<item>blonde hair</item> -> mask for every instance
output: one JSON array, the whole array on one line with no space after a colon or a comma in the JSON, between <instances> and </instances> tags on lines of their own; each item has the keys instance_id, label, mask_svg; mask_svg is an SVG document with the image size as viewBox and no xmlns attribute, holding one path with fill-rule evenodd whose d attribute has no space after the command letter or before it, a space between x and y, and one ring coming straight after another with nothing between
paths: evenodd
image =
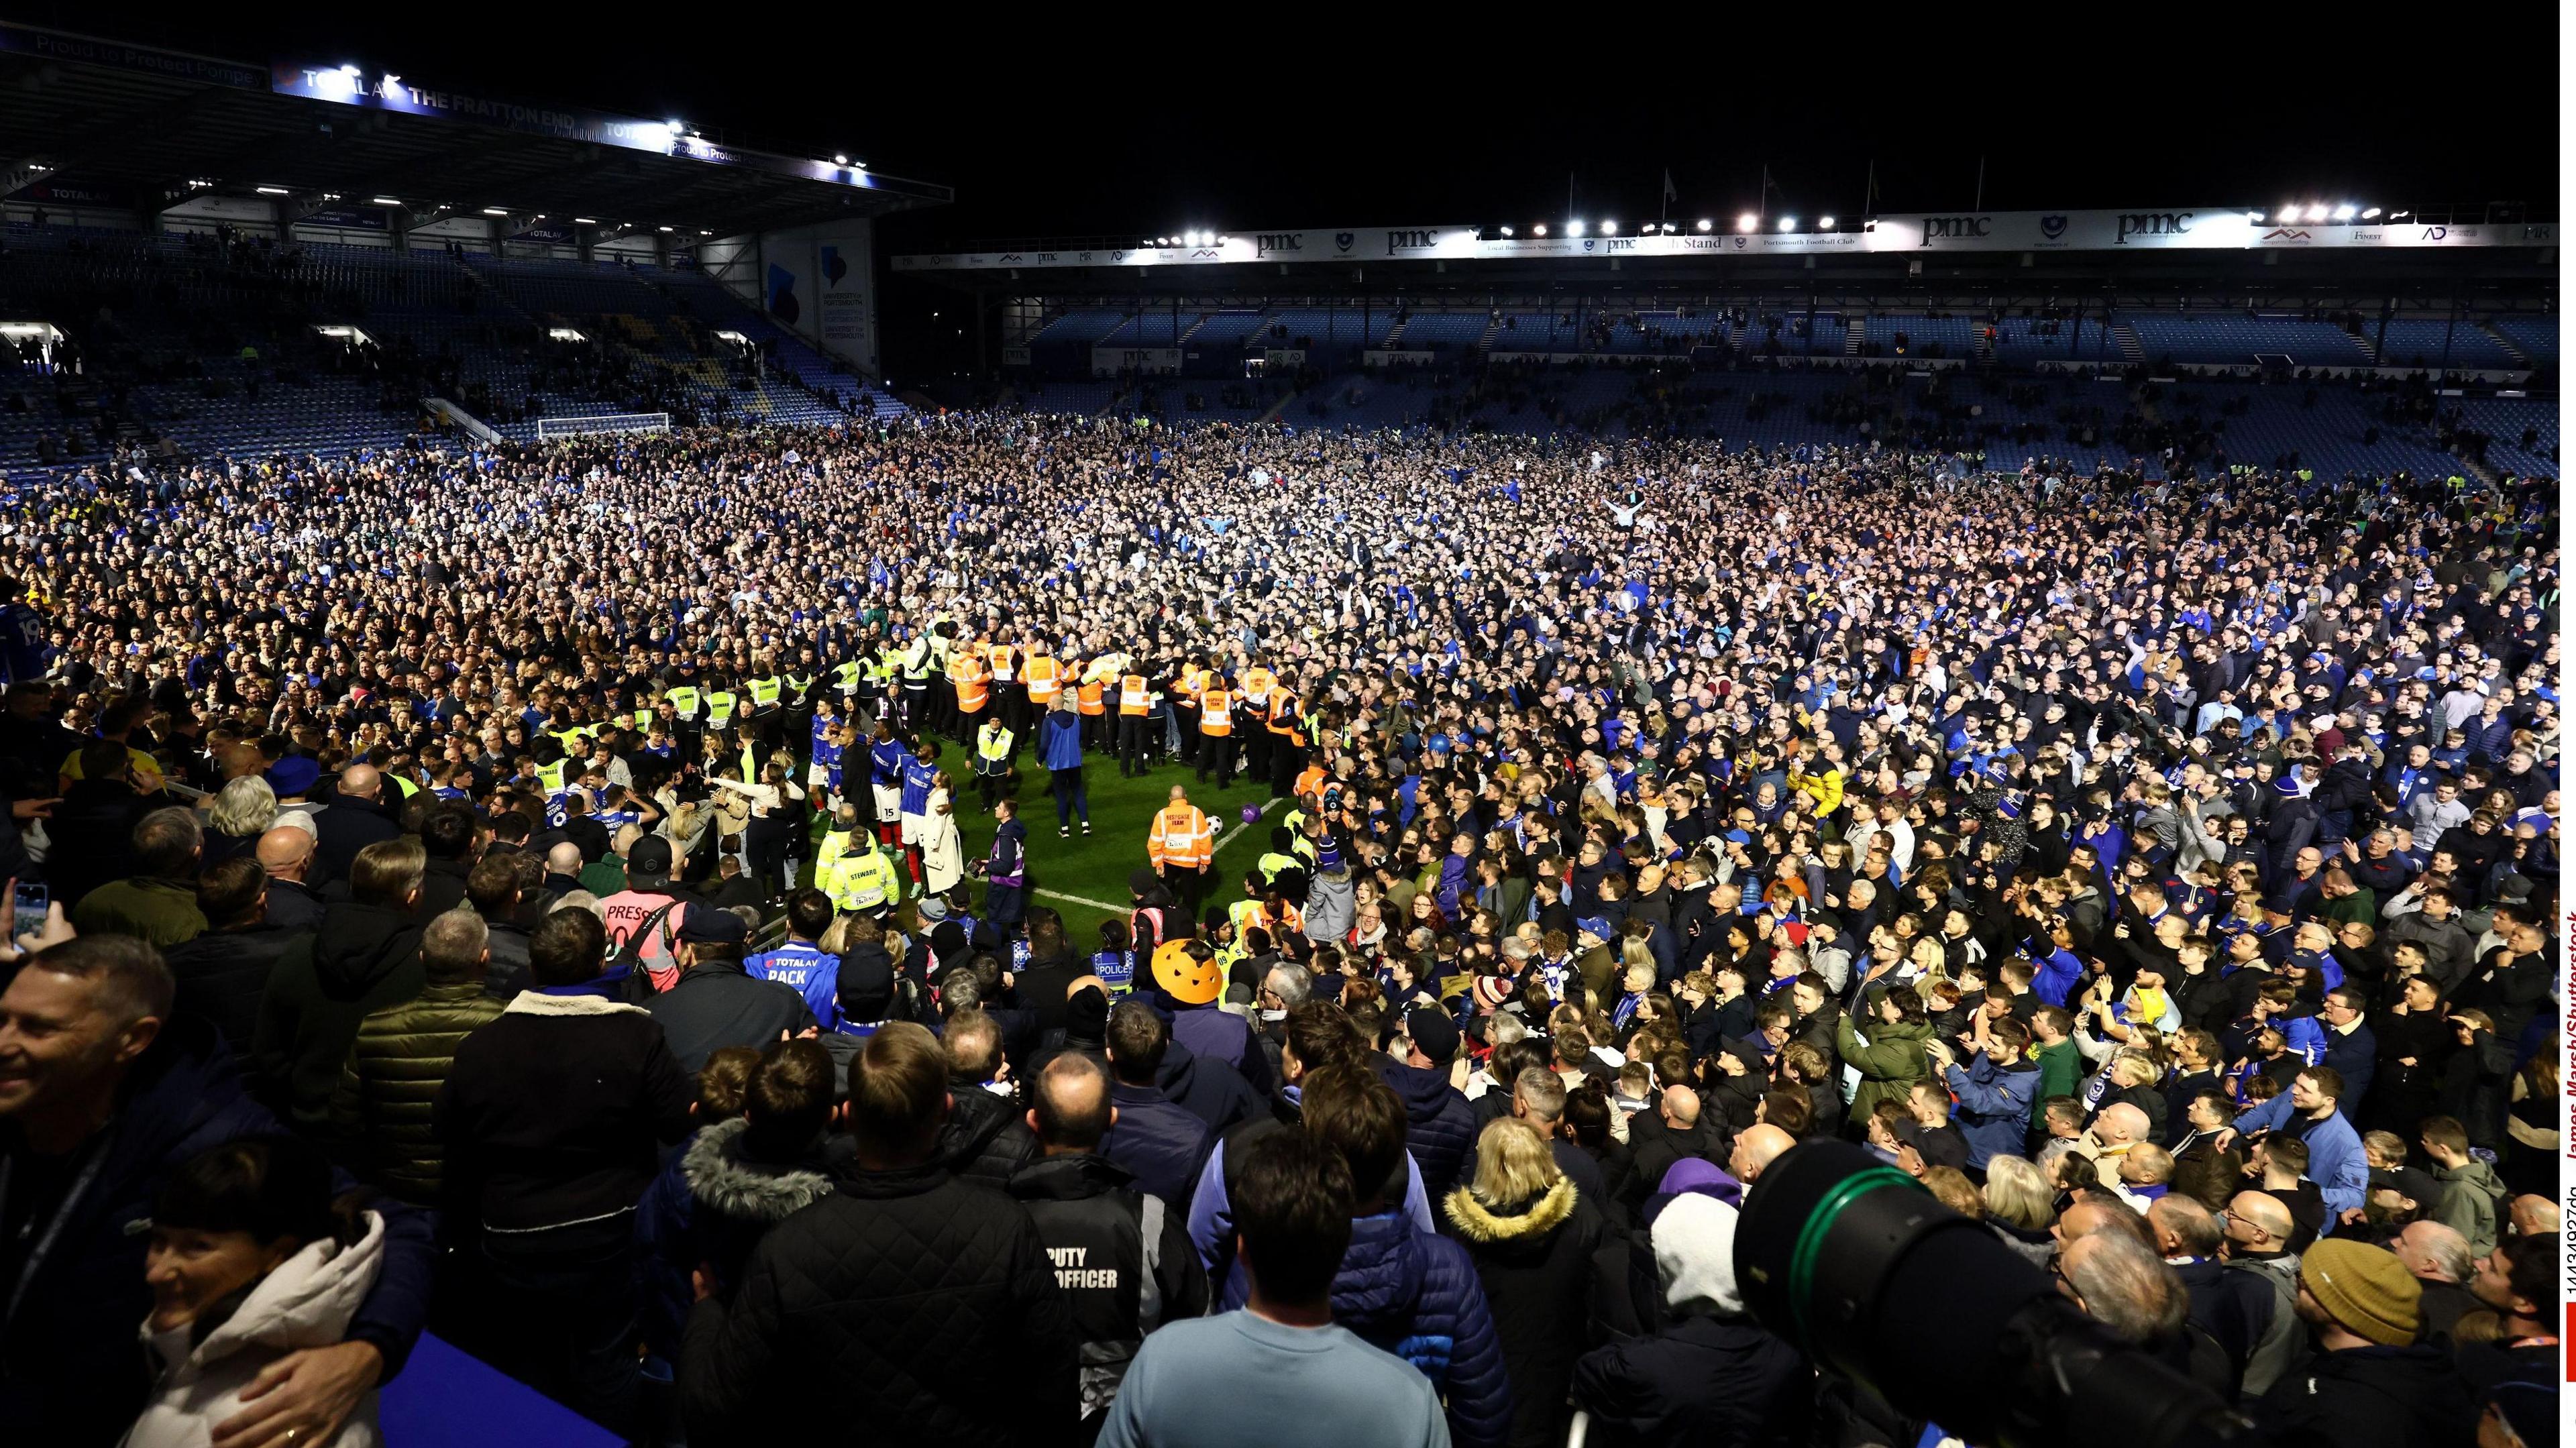
<instances>
[{"instance_id":1,"label":"blonde hair","mask_svg":"<svg viewBox=\"0 0 2576 1448\"><path fill-rule=\"evenodd\" d=\"M1982 1196L1989 1217L2026 1231L2046 1229L2053 1217L2054 1190L2035 1164L2020 1156L1995 1156L1987 1165L1987 1179Z\"/></svg>"},{"instance_id":2,"label":"blonde hair","mask_svg":"<svg viewBox=\"0 0 2576 1448\"><path fill-rule=\"evenodd\" d=\"M1476 1150L1476 1170L1471 1191L1488 1206L1508 1207L1531 1201L1549 1191L1562 1176L1547 1142L1528 1121L1513 1117L1499 1117L1487 1123L1479 1135Z\"/></svg>"}]
</instances>

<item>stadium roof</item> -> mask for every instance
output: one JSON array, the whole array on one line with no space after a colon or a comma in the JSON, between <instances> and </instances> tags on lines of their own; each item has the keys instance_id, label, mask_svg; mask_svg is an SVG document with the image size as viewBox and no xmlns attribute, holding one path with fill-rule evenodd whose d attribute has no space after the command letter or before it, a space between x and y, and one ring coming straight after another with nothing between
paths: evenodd
<instances>
[{"instance_id":1,"label":"stadium roof","mask_svg":"<svg viewBox=\"0 0 2576 1448\"><path fill-rule=\"evenodd\" d=\"M72 182L150 213L204 191L276 197L295 215L393 200L417 217L480 213L595 218L603 233L659 229L734 234L943 204L954 198L946 186L883 175L850 158L809 158L728 145L669 122L432 88L432 83L308 58L264 64L176 52L0 22L0 197L45 181Z\"/></svg>"}]
</instances>

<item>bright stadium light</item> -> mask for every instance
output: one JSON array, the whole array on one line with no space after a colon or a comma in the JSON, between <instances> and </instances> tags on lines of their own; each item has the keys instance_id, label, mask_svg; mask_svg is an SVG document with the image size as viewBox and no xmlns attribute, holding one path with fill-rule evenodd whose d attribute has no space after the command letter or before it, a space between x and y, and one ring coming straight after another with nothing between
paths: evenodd
<instances>
[{"instance_id":1,"label":"bright stadium light","mask_svg":"<svg viewBox=\"0 0 2576 1448\"><path fill-rule=\"evenodd\" d=\"M1548 233L1548 229L1545 223L1539 223L1534 225L1533 230L1533 235L1537 237L1544 238Z\"/></svg>"},{"instance_id":2,"label":"bright stadium light","mask_svg":"<svg viewBox=\"0 0 2576 1448\"><path fill-rule=\"evenodd\" d=\"M1796 228L1797 222L1795 216L1785 216L1779 220L1777 230L1783 233L1793 232Z\"/></svg>"},{"instance_id":3,"label":"bright stadium light","mask_svg":"<svg viewBox=\"0 0 2576 1448\"><path fill-rule=\"evenodd\" d=\"M2336 207L2333 213L2333 219L2340 221L2350 221L2358 214L2358 208L2349 202Z\"/></svg>"},{"instance_id":4,"label":"bright stadium light","mask_svg":"<svg viewBox=\"0 0 2576 1448\"><path fill-rule=\"evenodd\" d=\"M2265 220L2265 213L2258 211L2249 211L2246 218L2249 223L2260 224Z\"/></svg>"},{"instance_id":5,"label":"bright stadium light","mask_svg":"<svg viewBox=\"0 0 2576 1448\"><path fill-rule=\"evenodd\" d=\"M2284 205L2276 210L2275 215L2283 223L2294 223L2298 220L2301 213L2301 207L2295 203Z\"/></svg>"},{"instance_id":6,"label":"bright stadium light","mask_svg":"<svg viewBox=\"0 0 2576 1448\"><path fill-rule=\"evenodd\" d=\"M1514 234L1512 228L1508 226L1503 226L1499 228L1499 234L1503 239L1508 239L1512 238Z\"/></svg>"},{"instance_id":7,"label":"bright stadium light","mask_svg":"<svg viewBox=\"0 0 2576 1448\"><path fill-rule=\"evenodd\" d=\"M1817 224L1820 230L1831 231L1835 225L1835 218L1830 215L1819 217Z\"/></svg>"},{"instance_id":8,"label":"bright stadium light","mask_svg":"<svg viewBox=\"0 0 2576 1448\"><path fill-rule=\"evenodd\" d=\"M682 133L686 130L683 122L677 119L665 120L664 125L675 135Z\"/></svg>"},{"instance_id":9,"label":"bright stadium light","mask_svg":"<svg viewBox=\"0 0 2576 1448\"><path fill-rule=\"evenodd\" d=\"M2363 209L2360 214L2363 219L2375 219L2381 215L2381 208L2374 206Z\"/></svg>"},{"instance_id":10,"label":"bright stadium light","mask_svg":"<svg viewBox=\"0 0 2576 1448\"><path fill-rule=\"evenodd\" d=\"M584 217L576 217L572 219L575 225L597 225L596 219Z\"/></svg>"},{"instance_id":11,"label":"bright stadium light","mask_svg":"<svg viewBox=\"0 0 2576 1448\"><path fill-rule=\"evenodd\" d=\"M396 198L388 196L378 196L371 199L371 204L379 206L398 207L404 204Z\"/></svg>"},{"instance_id":12,"label":"bright stadium light","mask_svg":"<svg viewBox=\"0 0 2576 1448\"><path fill-rule=\"evenodd\" d=\"M1754 213L1743 213L1737 219L1737 231L1748 233L1757 229L1760 220Z\"/></svg>"},{"instance_id":13,"label":"bright stadium light","mask_svg":"<svg viewBox=\"0 0 2576 1448\"><path fill-rule=\"evenodd\" d=\"M666 225L657 226L657 230L662 233L671 233L674 229L673 227Z\"/></svg>"},{"instance_id":14,"label":"bright stadium light","mask_svg":"<svg viewBox=\"0 0 2576 1448\"><path fill-rule=\"evenodd\" d=\"M281 196L289 194L288 188L265 185L255 186L255 191L262 195Z\"/></svg>"},{"instance_id":15,"label":"bright stadium light","mask_svg":"<svg viewBox=\"0 0 2576 1448\"><path fill-rule=\"evenodd\" d=\"M2401 209L2394 211L2389 214L2391 220L2405 219L2412 214L2410 210Z\"/></svg>"},{"instance_id":16,"label":"bright stadium light","mask_svg":"<svg viewBox=\"0 0 2576 1448\"><path fill-rule=\"evenodd\" d=\"M1713 219L1703 218L1697 222L1697 229L1704 234L1713 230Z\"/></svg>"},{"instance_id":17,"label":"bright stadium light","mask_svg":"<svg viewBox=\"0 0 2576 1448\"><path fill-rule=\"evenodd\" d=\"M2317 222L2327 220L2329 213L2329 209L2324 203L2314 203L2307 208L2306 219L2311 222Z\"/></svg>"},{"instance_id":18,"label":"bright stadium light","mask_svg":"<svg viewBox=\"0 0 2576 1448\"><path fill-rule=\"evenodd\" d=\"M833 158L833 161L836 166L847 167L851 164L849 158L844 154L836 153Z\"/></svg>"},{"instance_id":19,"label":"bright stadium light","mask_svg":"<svg viewBox=\"0 0 2576 1448\"><path fill-rule=\"evenodd\" d=\"M488 216L503 217L509 214L507 208L499 207L482 207L482 213Z\"/></svg>"},{"instance_id":20,"label":"bright stadium light","mask_svg":"<svg viewBox=\"0 0 2576 1448\"><path fill-rule=\"evenodd\" d=\"M1568 223L1567 230L1569 236L1580 236L1584 234L1586 224L1580 220L1573 220Z\"/></svg>"},{"instance_id":21,"label":"bright stadium light","mask_svg":"<svg viewBox=\"0 0 2576 1448\"><path fill-rule=\"evenodd\" d=\"M1601 225L1601 233L1606 236L1617 234L1619 223L1614 220L1605 220Z\"/></svg>"}]
</instances>

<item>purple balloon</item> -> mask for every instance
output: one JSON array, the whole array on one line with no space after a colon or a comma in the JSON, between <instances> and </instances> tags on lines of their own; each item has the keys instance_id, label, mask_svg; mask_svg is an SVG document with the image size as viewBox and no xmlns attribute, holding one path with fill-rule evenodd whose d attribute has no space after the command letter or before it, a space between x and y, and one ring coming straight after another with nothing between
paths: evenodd
<instances>
[{"instance_id":1,"label":"purple balloon","mask_svg":"<svg viewBox=\"0 0 2576 1448\"><path fill-rule=\"evenodd\" d=\"M1245 804L1241 810L1241 818L1243 823L1247 825L1255 823L1261 818L1262 810L1260 806L1252 804Z\"/></svg>"}]
</instances>

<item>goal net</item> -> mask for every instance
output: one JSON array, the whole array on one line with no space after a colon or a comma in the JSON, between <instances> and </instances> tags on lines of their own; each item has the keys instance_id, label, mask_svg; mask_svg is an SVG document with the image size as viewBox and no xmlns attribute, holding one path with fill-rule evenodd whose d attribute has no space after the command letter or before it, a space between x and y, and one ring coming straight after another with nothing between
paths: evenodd
<instances>
[{"instance_id":1,"label":"goal net","mask_svg":"<svg viewBox=\"0 0 2576 1448\"><path fill-rule=\"evenodd\" d=\"M636 432L666 432L671 430L670 414L663 412L540 418L536 425L536 437L541 441L596 434Z\"/></svg>"}]
</instances>

